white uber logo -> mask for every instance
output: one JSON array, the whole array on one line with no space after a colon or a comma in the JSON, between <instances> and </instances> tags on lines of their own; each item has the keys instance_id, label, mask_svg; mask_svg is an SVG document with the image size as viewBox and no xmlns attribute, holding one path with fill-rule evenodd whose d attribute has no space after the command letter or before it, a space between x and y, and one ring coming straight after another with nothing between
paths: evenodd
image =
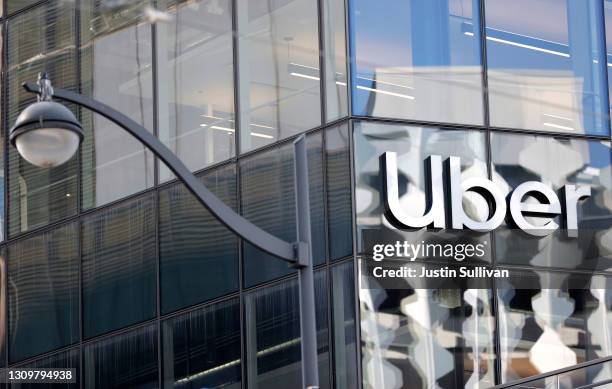
<instances>
[{"instance_id":1,"label":"white uber logo","mask_svg":"<svg viewBox=\"0 0 612 389\"><path fill-rule=\"evenodd\" d=\"M400 205L398 183L397 156L395 152L385 152L380 158L383 181L383 198L386 218L398 229L417 229L424 228L443 229L448 228L460 230L465 227L473 231L486 232L496 229L505 219L529 235L540 237L548 235L560 227L553 219L562 214L561 221L568 237L578 237L577 205L579 201L591 195L591 189L587 186L564 185L559 196L549 187L540 182L531 181L520 184L505 198L500 189L491 181L485 178L472 177L462 180L460 158L452 156L446 160L444 166L440 155L432 155L425 160L426 184L426 205L424 214L420 216L410 216ZM489 207L489 217L485 221L474 220L465 213L462 203L463 194L469 191L477 193L487 200ZM535 225L526 220L528 216L548 219L543 225ZM528 196L537 199L536 203L525 201ZM450 211L445 209L450 206Z\"/></svg>"}]
</instances>

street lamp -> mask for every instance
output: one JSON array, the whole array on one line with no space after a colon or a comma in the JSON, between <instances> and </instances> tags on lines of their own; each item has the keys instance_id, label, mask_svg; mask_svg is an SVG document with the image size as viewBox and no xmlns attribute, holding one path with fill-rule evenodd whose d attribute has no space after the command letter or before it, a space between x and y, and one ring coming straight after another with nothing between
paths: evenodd
<instances>
[{"instance_id":1,"label":"street lamp","mask_svg":"<svg viewBox=\"0 0 612 389\"><path fill-rule=\"evenodd\" d=\"M294 142L294 176L296 203L297 242L289 243L259 228L238 214L219 199L195 176L173 152L145 128L120 112L98 101L83 95L60 89L54 90L46 74L41 74L37 83L23 83L25 90L39 95L37 102L27 107L18 117L10 132L10 141L26 161L41 167L56 167L66 162L73 156L84 137L82 126L70 111L62 105L52 101L52 97L77 104L101 115L123 128L150 149L182 182L204 207L229 229L246 241L266 252L287 262L298 270L300 309L302 372L303 387L307 389L318 389L317 338L316 329L314 283L312 252L307 154L305 136L301 135Z\"/></svg>"}]
</instances>

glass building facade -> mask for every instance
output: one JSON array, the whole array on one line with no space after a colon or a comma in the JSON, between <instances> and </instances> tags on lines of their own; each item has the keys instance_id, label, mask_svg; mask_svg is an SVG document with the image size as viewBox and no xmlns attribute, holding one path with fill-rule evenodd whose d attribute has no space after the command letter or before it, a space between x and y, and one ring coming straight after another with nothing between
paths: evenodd
<instances>
[{"instance_id":1,"label":"glass building facade","mask_svg":"<svg viewBox=\"0 0 612 389\"><path fill-rule=\"evenodd\" d=\"M297 388L301 386L299 303L296 270L238 238L212 217L152 153L118 126L82 108L68 105L83 124L86 136L78 154L62 166L45 170L27 163L8 142L8 132L19 113L36 98L20 87L46 70L55 87L82 93L112 106L153 132L226 204L265 230L287 241L296 240L292 142L301 133L307 133L320 380L322 389L483 388L612 355L612 161L610 123L612 78L612 1L606 0L65 0L5 0L1 3L0 212L0 367L76 367L78 383L59 386L70 388ZM387 150L398 153L402 202L419 212L427 189L423 161L432 154L461 157L461 176L489 178L507 193L519 183L535 179L556 190L565 184L591 185L592 198L579 206L580 236L570 241L557 232L539 240L527 239L508 224L488 233L412 231L401 234L410 241L488 242L486 254L475 263L492 268L520 270L542 288L529 289L494 280L484 288L419 289L407 281L403 288L389 289L365 282L359 265L366 259L362 231L373 228L393 231L383 214L378 156ZM477 217L487 200L466 194L462 204ZM549 282L565 285L587 274L593 283L581 288L546 288ZM610 365L591 371L596 377L612 378Z\"/></svg>"}]
</instances>

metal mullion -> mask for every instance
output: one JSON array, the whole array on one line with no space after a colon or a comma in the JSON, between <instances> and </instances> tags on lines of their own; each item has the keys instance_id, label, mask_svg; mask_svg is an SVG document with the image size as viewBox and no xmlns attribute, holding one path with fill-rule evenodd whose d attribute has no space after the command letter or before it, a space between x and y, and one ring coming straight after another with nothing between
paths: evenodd
<instances>
[{"instance_id":1,"label":"metal mullion","mask_svg":"<svg viewBox=\"0 0 612 389\"><path fill-rule=\"evenodd\" d=\"M319 51L318 49L319 57L319 89L320 100L319 98L320 107L321 125L325 124L327 120L327 102L326 67L325 58L327 54L326 50L325 39L326 32L325 28L324 5L325 0L316 0L317 6L318 37Z\"/></svg>"}]
</instances>

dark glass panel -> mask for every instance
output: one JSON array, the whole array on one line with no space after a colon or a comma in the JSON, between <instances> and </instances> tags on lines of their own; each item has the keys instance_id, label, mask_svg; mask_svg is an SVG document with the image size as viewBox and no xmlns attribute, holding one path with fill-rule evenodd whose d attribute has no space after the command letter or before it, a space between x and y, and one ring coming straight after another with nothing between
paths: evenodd
<instances>
[{"instance_id":1,"label":"dark glass panel","mask_svg":"<svg viewBox=\"0 0 612 389\"><path fill-rule=\"evenodd\" d=\"M118 110L153 132L152 51L151 25L143 18L146 1L133 2L122 10L115 9L105 1L95 0L83 0L80 4L80 27L81 37L79 51L81 71L81 92ZM81 120L86 134L82 149L82 196L84 209L101 205L150 187L154 184L153 156L142 144L123 129L89 110L81 109Z\"/></svg>"},{"instance_id":2,"label":"dark glass panel","mask_svg":"<svg viewBox=\"0 0 612 389\"><path fill-rule=\"evenodd\" d=\"M38 72L47 71L55 87L76 91L75 44L76 37L74 4L66 1L52 1L12 18L8 23L7 56L7 110L8 122L12 125L19 113L36 99L35 95L26 92L20 85L24 82L36 82ZM9 147L9 217L10 221L9 230L10 235L42 226L66 217L74 215L77 211L77 176L78 172L77 157L58 167L50 169L37 167L23 160L14 147Z\"/></svg>"},{"instance_id":3,"label":"dark glass panel","mask_svg":"<svg viewBox=\"0 0 612 389\"><path fill-rule=\"evenodd\" d=\"M160 192L160 254L162 311L164 313L191 305L238 290L239 284L239 245L238 238L211 215L187 190L183 185L177 184ZM236 210L237 204L236 181L236 165L228 165L207 173L201 178L208 189L229 206Z\"/></svg>"},{"instance_id":4,"label":"dark glass panel","mask_svg":"<svg viewBox=\"0 0 612 389\"><path fill-rule=\"evenodd\" d=\"M9 320L10 362L14 362L61 347L74 343L79 340L79 274L78 251L78 225L74 223L19 241L8 246L8 270L10 285L8 292L9 298Z\"/></svg>"},{"instance_id":5,"label":"dark glass panel","mask_svg":"<svg viewBox=\"0 0 612 389\"><path fill-rule=\"evenodd\" d=\"M89 337L152 318L156 312L156 248L155 207L153 193L143 196L84 218L82 224L83 305L84 315L84 336Z\"/></svg>"},{"instance_id":6,"label":"dark glass panel","mask_svg":"<svg viewBox=\"0 0 612 389\"><path fill-rule=\"evenodd\" d=\"M293 150L293 145L289 143L261 153L240 160L242 201L242 212L245 217L258 226L288 242L294 242L296 238ZM313 256L315 264L323 263L325 259L325 233L323 208L322 177L322 147L321 134L317 133L307 137L310 185L311 230L313 243ZM288 274L293 271L285 262L265 253L245 242L244 257L245 284L249 286Z\"/></svg>"},{"instance_id":7,"label":"dark glass panel","mask_svg":"<svg viewBox=\"0 0 612 389\"><path fill-rule=\"evenodd\" d=\"M356 0L351 2L353 52L356 58L353 69L353 114L404 118L429 121L474 124L483 124L482 74L479 26L479 1L449 0L410 0L398 2L393 0Z\"/></svg>"},{"instance_id":8,"label":"dark glass panel","mask_svg":"<svg viewBox=\"0 0 612 389\"><path fill-rule=\"evenodd\" d=\"M237 389L241 388L241 348L240 323L240 305L238 299L231 299L166 321L162 324L163 330L164 388L182 388L186 389L217 388Z\"/></svg>"},{"instance_id":9,"label":"dark glass panel","mask_svg":"<svg viewBox=\"0 0 612 389\"><path fill-rule=\"evenodd\" d=\"M141 389L153 389L159 387L158 378L158 355L157 350L158 344L157 327L152 325L85 345L84 350L84 387L90 389L130 389L134 388Z\"/></svg>"},{"instance_id":10,"label":"dark glass panel","mask_svg":"<svg viewBox=\"0 0 612 389\"><path fill-rule=\"evenodd\" d=\"M164 0L158 2L158 7L163 10L165 5L172 20L165 23L157 23L157 75L159 82L159 138L180 157L190 170L199 170L217 162L223 161L235 155L234 90L233 79L232 0L210 0L188 1ZM172 173L161 164L160 180L164 181L172 177Z\"/></svg>"},{"instance_id":11,"label":"dark glass panel","mask_svg":"<svg viewBox=\"0 0 612 389\"><path fill-rule=\"evenodd\" d=\"M56 383L45 383L43 387L51 389L76 389L80 387L80 366L79 349L75 348L33 361L18 367L30 368L53 369L75 369L76 375L76 383L66 383L62 384ZM21 383L19 384L11 384L11 388L16 389L37 389L41 388L41 383Z\"/></svg>"},{"instance_id":12,"label":"dark glass panel","mask_svg":"<svg viewBox=\"0 0 612 389\"><path fill-rule=\"evenodd\" d=\"M297 280L293 279L274 286L258 290L246 296L245 304L246 346L247 370L249 386L261 388L273 387L286 388L301 388L301 358L299 308L299 294ZM327 279L325 271L319 271L314 274L317 339L317 345L319 360L319 381L321 389L329 388L329 344L327 322Z\"/></svg>"},{"instance_id":13,"label":"dark glass panel","mask_svg":"<svg viewBox=\"0 0 612 389\"><path fill-rule=\"evenodd\" d=\"M352 198L350 161L348 124L344 124L327 130L325 134L326 140L327 199L328 213L328 224L330 259L334 260L351 255L353 242L352 237Z\"/></svg>"},{"instance_id":14,"label":"dark glass panel","mask_svg":"<svg viewBox=\"0 0 612 389\"><path fill-rule=\"evenodd\" d=\"M543 131L606 135L610 134L607 96L607 86L605 81L606 61L601 0L542 0L538 1L522 0L487 0L485 5L486 21L489 101L491 126L539 130Z\"/></svg>"},{"instance_id":15,"label":"dark glass panel","mask_svg":"<svg viewBox=\"0 0 612 389\"><path fill-rule=\"evenodd\" d=\"M573 184L579 187L588 185L591 189L591 196L578 202L576 207L578 224L577 238L566 238L566 227L561 227L549 235L538 239L520 230L503 225L494 232L498 262L512 264L590 270L612 270L612 189L611 184L612 154L609 142L569 139L547 136L509 134L496 132L491 135L492 162L494 171L493 180L506 194L519 185L527 181L541 182L556 191L566 184ZM528 218L535 226L540 226L551 218ZM566 214L565 210L561 215L553 220L561 226ZM535 200L527 196L526 203Z\"/></svg>"}]
</instances>

